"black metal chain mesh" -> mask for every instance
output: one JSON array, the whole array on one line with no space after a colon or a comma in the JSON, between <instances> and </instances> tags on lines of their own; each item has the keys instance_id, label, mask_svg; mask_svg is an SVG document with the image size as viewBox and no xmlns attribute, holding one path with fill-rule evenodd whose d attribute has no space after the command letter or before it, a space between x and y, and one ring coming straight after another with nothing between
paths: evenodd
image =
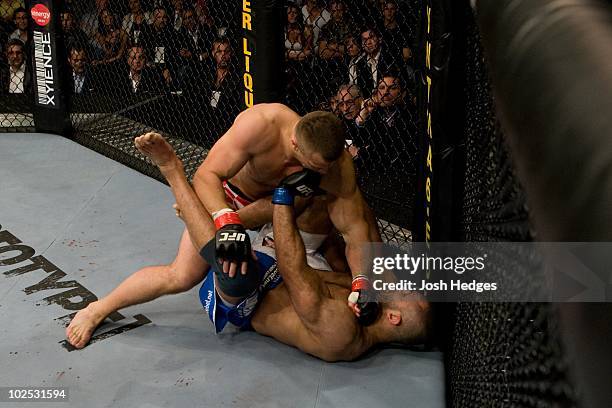
<instances>
[{"instance_id":1,"label":"black metal chain mesh","mask_svg":"<svg viewBox=\"0 0 612 408\"><path fill-rule=\"evenodd\" d=\"M362 191L378 217L383 239L400 243L408 238L412 223L412 210L414 197L417 118L414 96L415 46L415 33L419 31L416 24L419 8L414 1L306 1L301 4L287 2L287 19L285 25L285 51L287 84L286 103L300 114L316 109L332 111L340 117L346 126L347 142L354 157Z\"/></svg>"},{"instance_id":2,"label":"black metal chain mesh","mask_svg":"<svg viewBox=\"0 0 612 408\"><path fill-rule=\"evenodd\" d=\"M71 111L76 140L160 180L161 176L133 147L133 137L154 129L167 136L183 160L189 176L194 173L207 150L229 126L242 107L239 69L235 56L238 6L217 0L130 0L120 1L68 1L62 13L62 24L71 68L69 88L73 94ZM416 0L379 1L363 0L343 3L306 1L295 7L287 5L286 45L286 103L301 114L317 108L336 112L345 122L363 192L379 218L384 240L401 243L410 239L415 180L418 124L414 100L418 22L422 4ZM555 318L548 306L513 304L458 304L451 312L444 329L449 343L447 358L449 402L456 407L495 406L519 407L573 406L573 391L568 381ZM467 156L464 200L459 228L466 241L525 240L530 238L524 195L512 171L512 165L497 121L476 26L472 20L467 49L467 126L465 133ZM31 116L15 116L32 111L26 96L10 94L5 77L9 63L5 47L15 28L11 26L14 2L1 2L2 94L0 105L1 128L31 126Z\"/></svg>"},{"instance_id":3,"label":"black metal chain mesh","mask_svg":"<svg viewBox=\"0 0 612 408\"><path fill-rule=\"evenodd\" d=\"M236 55L238 48L236 29L238 8L220 1L170 0L166 1L130 0L112 2L87 0L74 2L62 10L62 28L66 44L70 71L69 86L72 93L73 124L78 142L109 152L114 158L121 158L129 165L161 179L157 174L132 147L133 138L145 132L154 130L165 135L177 145L190 177L203 159L202 154L228 129L236 116L243 109L240 67Z\"/></svg>"},{"instance_id":4,"label":"black metal chain mesh","mask_svg":"<svg viewBox=\"0 0 612 408\"><path fill-rule=\"evenodd\" d=\"M1 1L0 7L0 131L4 132L11 131L29 131L33 129L32 103L32 73L29 53L30 41L27 30L28 22L28 13L25 9L23 1Z\"/></svg>"},{"instance_id":5,"label":"black metal chain mesh","mask_svg":"<svg viewBox=\"0 0 612 408\"><path fill-rule=\"evenodd\" d=\"M126 0L124 4L101 1L72 2L62 13L62 23L73 79L71 83L73 122L79 142L104 151L138 169L159 178L156 171L148 168L137 153L130 159L132 138L148 130L155 130L178 141L208 149L229 127L242 108L242 81L236 56L239 40L235 5L217 1L166 1ZM361 187L378 217L384 240L401 243L411 239L412 208L414 188L416 146L415 142L414 59L412 55L419 3L413 0L396 2L364 0L360 2L306 2L288 5L287 10L297 15L295 24L287 24L286 48L287 86L285 102L301 114L317 109L332 110L344 118L356 163ZM372 54L378 62L372 70L362 49L363 31L365 26L380 45L380 55ZM181 156L193 174L202 159L201 154ZM364 100L370 101L359 127L354 122ZM141 78L137 86L133 76ZM349 57L349 47L355 56Z\"/></svg>"},{"instance_id":6,"label":"black metal chain mesh","mask_svg":"<svg viewBox=\"0 0 612 408\"><path fill-rule=\"evenodd\" d=\"M440 323L447 326L442 329L448 339L448 348L446 356L448 396L449 404L454 407L574 407L574 391L568 379L566 363L561 345L557 319L551 304L486 303L463 303L450 307L449 318ZM469 22L466 52L466 79L467 113L465 135L467 156L462 217L458 226L465 241L522 241L531 239L525 195L514 174L511 160L496 115L478 30L470 9L466 7ZM528 271L517 271L516 285L529 285Z\"/></svg>"}]
</instances>

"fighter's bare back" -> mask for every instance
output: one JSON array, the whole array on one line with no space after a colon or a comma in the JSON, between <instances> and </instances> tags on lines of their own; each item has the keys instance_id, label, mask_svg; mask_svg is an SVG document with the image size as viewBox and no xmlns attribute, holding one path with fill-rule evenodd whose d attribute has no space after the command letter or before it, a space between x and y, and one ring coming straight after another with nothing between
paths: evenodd
<instances>
[{"instance_id":1,"label":"fighter's bare back","mask_svg":"<svg viewBox=\"0 0 612 408\"><path fill-rule=\"evenodd\" d=\"M237 117L236 122L241 121L239 129L259 129L258 137L249 139L248 146L250 153L249 159L234 176L230 178L230 182L235 185L250 198L255 199L268 195L279 183L286 176L302 169L301 165L297 160L286 157L285 150L294 128L300 118L298 114L281 104L263 104L257 105L242 113ZM233 139L241 136L230 133L223 137L228 136Z\"/></svg>"}]
</instances>

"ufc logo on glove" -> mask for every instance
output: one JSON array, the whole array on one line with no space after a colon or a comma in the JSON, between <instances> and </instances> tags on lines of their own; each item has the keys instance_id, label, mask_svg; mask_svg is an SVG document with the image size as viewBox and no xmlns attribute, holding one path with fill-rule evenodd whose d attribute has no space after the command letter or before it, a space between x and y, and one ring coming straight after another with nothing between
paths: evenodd
<instances>
[{"instance_id":1,"label":"ufc logo on glove","mask_svg":"<svg viewBox=\"0 0 612 408\"><path fill-rule=\"evenodd\" d=\"M243 242L245 239L245 234L236 232L230 233L226 232L222 232L221 231L220 236L218 241L222 242L226 241Z\"/></svg>"},{"instance_id":2,"label":"ufc logo on glove","mask_svg":"<svg viewBox=\"0 0 612 408\"><path fill-rule=\"evenodd\" d=\"M296 187L296 191L297 189L302 195L307 197L313 194L315 190L306 185L301 185Z\"/></svg>"}]
</instances>

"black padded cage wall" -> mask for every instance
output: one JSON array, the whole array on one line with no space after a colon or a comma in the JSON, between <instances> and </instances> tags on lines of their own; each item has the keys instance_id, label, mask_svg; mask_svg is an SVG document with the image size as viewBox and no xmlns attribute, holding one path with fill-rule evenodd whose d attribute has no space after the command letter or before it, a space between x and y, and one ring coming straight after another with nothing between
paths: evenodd
<instances>
[{"instance_id":1,"label":"black padded cage wall","mask_svg":"<svg viewBox=\"0 0 612 408\"><path fill-rule=\"evenodd\" d=\"M431 209L422 213L416 227L424 241L530 241L535 237L527 209L526 194L516 174L514 161L499 121L480 33L469 1L430 1L423 12L429 13L430 31L425 30L424 44L431 47L430 56L443 56L426 68L425 74L434 82L432 100L420 114L434 113L430 127L431 137L422 134L421 165L425 170L430 139L433 149L433 168L429 196L424 191L426 182L421 179L418 206ZM445 354L448 407L576 407L576 393L561 337L558 315L554 305L530 303L460 303L436 305L437 318L436 322L437 334ZM452 119L453 134L441 123L448 118ZM441 95L436 80L444 84L443 101L434 100ZM443 74L448 69L460 70L461 75ZM449 154L463 155L463 160L449 160ZM438 109L441 103L453 108L453 112ZM459 172L462 176L460 186L453 174ZM526 280L526 276L517 276L517 285ZM420 177L428 177L427 171L423 171Z\"/></svg>"}]
</instances>

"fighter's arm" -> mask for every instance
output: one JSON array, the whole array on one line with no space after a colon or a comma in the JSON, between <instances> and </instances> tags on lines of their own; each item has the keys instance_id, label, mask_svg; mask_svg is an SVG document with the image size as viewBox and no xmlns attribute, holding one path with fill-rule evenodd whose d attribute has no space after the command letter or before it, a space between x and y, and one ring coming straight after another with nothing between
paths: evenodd
<instances>
[{"instance_id":1,"label":"fighter's arm","mask_svg":"<svg viewBox=\"0 0 612 408\"><path fill-rule=\"evenodd\" d=\"M323 179L321 187L328 192L328 210L331 220L335 227L342 235L346 243L345 254L353 277L366 272L362 270L363 245L369 242L380 242L381 240L377 227L376 221L370 209L364 199L357 185L354 167L351 158L343 157L338 163L338 168Z\"/></svg>"},{"instance_id":2,"label":"fighter's arm","mask_svg":"<svg viewBox=\"0 0 612 408\"><path fill-rule=\"evenodd\" d=\"M292 303L296 312L306 326L311 330L315 328L320 317L325 293L329 293L325 284L316 271L307 265L304 243L298 231L293 207L288 205L275 205L273 215L273 226L276 248L277 264Z\"/></svg>"},{"instance_id":3,"label":"fighter's arm","mask_svg":"<svg viewBox=\"0 0 612 408\"><path fill-rule=\"evenodd\" d=\"M271 200L271 196L267 196L256 201L238 210L237 212L243 222L243 225L248 229L253 229L262 226L267 223L272 222L273 205ZM302 213L311 202L311 199L300 197L296 197L296 201L294 206L297 217Z\"/></svg>"},{"instance_id":4,"label":"fighter's arm","mask_svg":"<svg viewBox=\"0 0 612 408\"><path fill-rule=\"evenodd\" d=\"M267 122L257 110L247 110L239 115L232 126L213 146L202 164L195 173L193 180L194 189L207 210L211 213L227 207L222 182L234 176L262 146L262 136L269 130Z\"/></svg>"}]
</instances>

